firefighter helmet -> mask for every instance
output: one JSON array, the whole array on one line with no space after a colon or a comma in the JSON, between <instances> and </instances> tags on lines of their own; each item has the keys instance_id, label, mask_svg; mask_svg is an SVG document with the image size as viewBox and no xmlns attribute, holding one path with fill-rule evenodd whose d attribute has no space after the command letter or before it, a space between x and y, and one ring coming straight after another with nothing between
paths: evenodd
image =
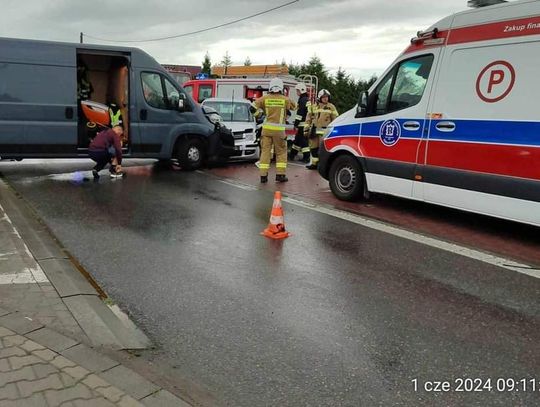
<instances>
[{"instance_id":1,"label":"firefighter helmet","mask_svg":"<svg viewBox=\"0 0 540 407\"><path fill-rule=\"evenodd\" d=\"M321 89L318 93L318 95L317 96L319 101L320 101L322 97L327 96L330 100L331 95L329 91L325 89Z\"/></svg>"},{"instance_id":2,"label":"firefighter helmet","mask_svg":"<svg viewBox=\"0 0 540 407\"><path fill-rule=\"evenodd\" d=\"M307 93L307 88L305 83L299 82L295 87L295 89L299 91L302 94Z\"/></svg>"},{"instance_id":3,"label":"firefighter helmet","mask_svg":"<svg viewBox=\"0 0 540 407\"><path fill-rule=\"evenodd\" d=\"M284 85L282 80L279 78L272 78L269 85L269 91L272 93L278 93L283 92Z\"/></svg>"}]
</instances>

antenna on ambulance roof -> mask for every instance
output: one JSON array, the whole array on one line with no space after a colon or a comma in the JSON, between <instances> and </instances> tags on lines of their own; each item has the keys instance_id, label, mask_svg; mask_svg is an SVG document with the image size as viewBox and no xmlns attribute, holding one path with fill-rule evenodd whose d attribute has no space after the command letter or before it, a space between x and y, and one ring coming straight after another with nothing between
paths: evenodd
<instances>
[{"instance_id":1,"label":"antenna on ambulance roof","mask_svg":"<svg viewBox=\"0 0 540 407\"><path fill-rule=\"evenodd\" d=\"M467 3L468 7L477 8L503 3L507 2L507 0L469 0Z\"/></svg>"}]
</instances>

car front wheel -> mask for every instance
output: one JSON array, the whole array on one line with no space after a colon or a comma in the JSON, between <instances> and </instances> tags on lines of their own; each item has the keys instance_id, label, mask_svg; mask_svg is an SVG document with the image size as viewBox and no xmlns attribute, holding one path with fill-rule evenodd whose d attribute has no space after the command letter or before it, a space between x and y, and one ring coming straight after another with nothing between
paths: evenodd
<instances>
[{"instance_id":1,"label":"car front wheel","mask_svg":"<svg viewBox=\"0 0 540 407\"><path fill-rule=\"evenodd\" d=\"M181 142L177 150L177 156L178 162L182 169L189 170L194 170L198 169L202 167L204 157L203 144L200 140L196 139L187 139Z\"/></svg>"},{"instance_id":2,"label":"car front wheel","mask_svg":"<svg viewBox=\"0 0 540 407\"><path fill-rule=\"evenodd\" d=\"M364 186L364 175L360 163L355 157L348 155L343 155L335 159L330 168L329 179L330 187L334 195L339 199L345 201L356 201L362 197Z\"/></svg>"}]
</instances>

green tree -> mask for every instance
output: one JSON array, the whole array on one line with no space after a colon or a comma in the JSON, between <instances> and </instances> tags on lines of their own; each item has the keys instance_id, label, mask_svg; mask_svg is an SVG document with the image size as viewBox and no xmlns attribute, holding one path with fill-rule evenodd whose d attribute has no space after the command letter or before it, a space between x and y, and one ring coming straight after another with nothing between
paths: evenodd
<instances>
[{"instance_id":1,"label":"green tree","mask_svg":"<svg viewBox=\"0 0 540 407\"><path fill-rule=\"evenodd\" d=\"M202 73L205 73L209 75L211 74L211 61L209 53L207 51L204 58L202 65Z\"/></svg>"},{"instance_id":2,"label":"green tree","mask_svg":"<svg viewBox=\"0 0 540 407\"><path fill-rule=\"evenodd\" d=\"M330 91L333 96L334 103L339 113L349 110L355 103L358 98L358 90L354 80L340 67L339 67L333 82L330 87Z\"/></svg>"},{"instance_id":3,"label":"green tree","mask_svg":"<svg viewBox=\"0 0 540 407\"><path fill-rule=\"evenodd\" d=\"M252 64L251 59L250 61L249 55L244 62L244 66L251 66Z\"/></svg>"},{"instance_id":4,"label":"green tree","mask_svg":"<svg viewBox=\"0 0 540 407\"><path fill-rule=\"evenodd\" d=\"M221 61L220 65L226 68L232 65L232 60L228 52L227 50Z\"/></svg>"},{"instance_id":5,"label":"green tree","mask_svg":"<svg viewBox=\"0 0 540 407\"><path fill-rule=\"evenodd\" d=\"M297 78L302 74L309 74L317 76L319 85L318 90L325 89L329 90L332 96L332 103L334 103L339 113L342 113L354 107L361 92L368 89L376 80L376 76L371 77L369 80L355 80L350 77L343 68L340 67L334 76L330 74L318 56L314 56L305 64L289 64L289 73Z\"/></svg>"}]
</instances>

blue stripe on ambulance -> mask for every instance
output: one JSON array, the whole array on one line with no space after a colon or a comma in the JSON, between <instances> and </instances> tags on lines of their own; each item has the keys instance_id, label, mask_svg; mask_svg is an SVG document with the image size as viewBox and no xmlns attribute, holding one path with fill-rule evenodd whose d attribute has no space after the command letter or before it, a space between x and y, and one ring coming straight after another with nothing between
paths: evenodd
<instances>
[{"instance_id":1,"label":"blue stripe on ambulance","mask_svg":"<svg viewBox=\"0 0 540 407\"><path fill-rule=\"evenodd\" d=\"M430 139L440 141L471 142L497 144L520 145L540 146L540 122L513 121L461 120L444 119L440 120L431 120L430 129ZM360 134L360 125L362 137L379 137L379 131L381 126L384 121L377 121L367 123L339 126L335 126L328 138L339 137L358 137ZM397 119L401 126L401 137L415 139L421 139L425 119ZM456 126L455 130L450 132L437 131L436 127L439 122L453 122ZM420 125L420 129L411 131L403 128L403 124L408 121L417 121Z\"/></svg>"}]
</instances>

